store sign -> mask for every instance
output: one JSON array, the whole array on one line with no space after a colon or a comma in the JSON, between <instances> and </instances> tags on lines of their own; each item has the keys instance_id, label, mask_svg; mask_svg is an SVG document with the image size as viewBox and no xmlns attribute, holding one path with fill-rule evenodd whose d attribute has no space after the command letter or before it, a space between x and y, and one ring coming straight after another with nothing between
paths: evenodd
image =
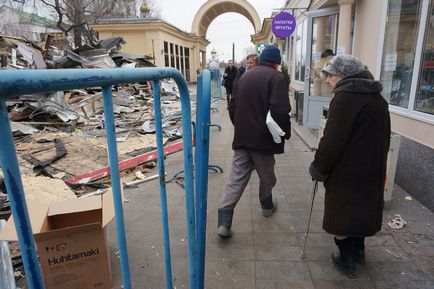
<instances>
[{"instance_id":1,"label":"store sign","mask_svg":"<svg viewBox=\"0 0 434 289\"><path fill-rule=\"evenodd\" d=\"M270 45L272 45L272 43L270 42L267 43L261 42L257 44L256 47L256 52L257 54L261 54L263 49L267 46Z\"/></svg>"},{"instance_id":2,"label":"store sign","mask_svg":"<svg viewBox=\"0 0 434 289\"><path fill-rule=\"evenodd\" d=\"M295 30L296 25L296 21L293 15L287 12L282 12L274 16L272 23L272 31L275 36L281 38L285 38L290 36Z\"/></svg>"}]
</instances>

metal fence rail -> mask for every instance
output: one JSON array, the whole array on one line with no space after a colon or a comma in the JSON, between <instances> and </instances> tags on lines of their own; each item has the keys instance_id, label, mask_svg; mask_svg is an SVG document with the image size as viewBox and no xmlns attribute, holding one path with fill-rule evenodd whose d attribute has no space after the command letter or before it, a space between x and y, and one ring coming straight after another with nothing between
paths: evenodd
<instances>
[{"instance_id":1,"label":"metal fence rail","mask_svg":"<svg viewBox=\"0 0 434 289\"><path fill-rule=\"evenodd\" d=\"M198 84L204 102L199 106L200 114L197 118L198 128L196 155L196 179L196 187L199 192L195 202L193 171L192 138L190 99L186 82L178 70L171 68L139 68L135 69L89 69L0 71L0 159L20 245L29 288L34 289L44 289L43 279L36 252L35 243L31 228L14 144L6 106L5 99L18 95L93 87L103 87L103 106L106 125L108 152L114 201L116 227L118 238L123 288L130 289L131 285L120 182L112 98L112 85L136 82L152 81L155 104L155 116L160 184L160 193L162 208L163 236L165 250L166 282L167 288L173 288L172 279L166 193L162 136L161 111L159 80L166 78L174 79L179 89L181 100L185 183L188 235L189 272L190 288L204 288L204 269L206 225L206 195L208 168L209 142L209 124L210 72L205 70ZM200 223L196 229L196 222Z\"/></svg>"}]
</instances>

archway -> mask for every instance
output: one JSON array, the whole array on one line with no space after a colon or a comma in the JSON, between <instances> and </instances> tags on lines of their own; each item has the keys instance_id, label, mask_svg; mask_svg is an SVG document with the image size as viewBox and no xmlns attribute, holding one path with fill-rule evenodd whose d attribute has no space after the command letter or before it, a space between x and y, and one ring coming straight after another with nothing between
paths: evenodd
<instances>
[{"instance_id":1,"label":"archway","mask_svg":"<svg viewBox=\"0 0 434 289\"><path fill-rule=\"evenodd\" d=\"M222 14L230 12L238 13L247 18L254 28L256 34L261 31L261 21L259 16L254 7L250 3L245 0L208 0L198 10L193 20L191 32L195 34L201 38L206 39L206 33L212 21ZM202 52L202 68L206 63L206 45L199 45L195 61L198 61L200 52ZM197 62L195 66L199 66Z\"/></svg>"}]
</instances>

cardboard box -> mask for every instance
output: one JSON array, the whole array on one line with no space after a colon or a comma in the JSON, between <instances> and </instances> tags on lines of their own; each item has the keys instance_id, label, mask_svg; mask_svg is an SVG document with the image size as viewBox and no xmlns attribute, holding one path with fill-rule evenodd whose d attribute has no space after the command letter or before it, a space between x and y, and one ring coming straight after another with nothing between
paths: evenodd
<instances>
[{"instance_id":1,"label":"cardboard box","mask_svg":"<svg viewBox=\"0 0 434 289\"><path fill-rule=\"evenodd\" d=\"M106 236L106 226L114 218L113 194L109 191L102 195L88 197L52 203L48 205L33 203L28 204L31 223L36 242L41 266L45 281L46 289L92 289L96 288L103 289L112 289L112 284L110 260L110 251L107 247ZM0 240L17 240L13 218L10 218L5 228L0 235Z\"/></svg>"}]
</instances>

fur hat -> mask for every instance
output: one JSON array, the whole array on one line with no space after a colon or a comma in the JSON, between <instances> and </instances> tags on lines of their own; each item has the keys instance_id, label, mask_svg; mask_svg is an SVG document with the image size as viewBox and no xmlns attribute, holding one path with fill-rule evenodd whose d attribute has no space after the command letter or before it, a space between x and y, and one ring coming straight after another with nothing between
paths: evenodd
<instances>
[{"instance_id":1,"label":"fur hat","mask_svg":"<svg viewBox=\"0 0 434 289\"><path fill-rule=\"evenodd\" d=\"M266 62L278 64L280 65L281 63L281 58L280 51L277 47L273 45L269 45L264 48L259 58L259 61L262 62Z\"/></svg>"},{"instance_id":2,"label":"fur hat","mask_svg":"<svg viewBox=\"0 0 434 289\"><path fill-rule=\"evenodd\" d=\"M338 55L334 56L328 64L321 70L325 74L337 75L343 77L356 74L366 70L366 68L359 59L351 55L344 54L342 55Z\"/></svg>"}]
</instances>

